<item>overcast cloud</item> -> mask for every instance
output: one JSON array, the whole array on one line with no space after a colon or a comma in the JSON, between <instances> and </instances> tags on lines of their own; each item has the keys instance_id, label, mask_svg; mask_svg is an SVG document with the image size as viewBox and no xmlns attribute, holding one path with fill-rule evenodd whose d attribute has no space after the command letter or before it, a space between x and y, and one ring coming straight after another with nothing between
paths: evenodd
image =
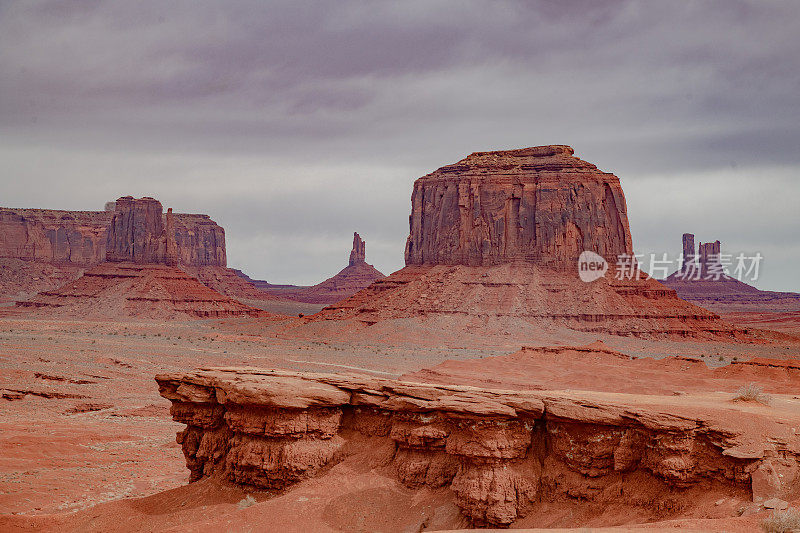
<instances>
[{"instance_id":1,"label":"overcast cloud","mask_svg":"<svg viewBox=\"0 0 800 533\"><path fill-rule=\"evenodd\" d=\"M765 256L759 288L799 291L800 236L800 2L760 0L678 1L414 1L392 2L135 1L0 1L0 205L92 210L121 195L153 196L180 212L205 212L226 229L229 265L271 282L314 284L345 267L354 230L366 238L368 261L387 273L402 267L413 179L475 151L570 143L580 157L621 177L637 251L679 253L682 232L695 232L699 241L721 240L724 252L760 252Z\"/></svg>"}]
</instances>

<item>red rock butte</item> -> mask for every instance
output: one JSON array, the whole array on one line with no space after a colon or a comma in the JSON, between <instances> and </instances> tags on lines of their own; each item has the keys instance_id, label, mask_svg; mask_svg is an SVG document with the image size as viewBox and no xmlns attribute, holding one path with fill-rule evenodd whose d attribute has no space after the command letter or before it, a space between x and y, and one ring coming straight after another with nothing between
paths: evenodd
<instances>
[{"instance_id":1,"label":"red rock butte","mask_svg":"<svg viewBox=\"0 0 800 533\"><path fill-rule=\"evenodd\" d=\"M222 235L222 249L220 254L215 237L202 243L196 241L197 235L191 232L183 237L181 242L190 243L181 249L177 237L175 218L170 208L164 215L161 202L149 197L137 199L129 196L117 199L105 232L105 262L91 268L77 279L54 290L41 292L30 300L17 302L18 308L41 309L73 317L106 317L123 316L160 319L177 317L214 318L236 316L261 316L267 314L217 292L177 267L184 258L192 266L220 263L217 268L225 270L224 233L216 224ZM202 256L200 249L212 250L214 257Z\"/></svg>"},{"instance_id":2,"label":"red rock butte","mask_svg":"<svg viewBox=\"0 0 800 533\"><path fill-rule=\"evenodd\" d=\"M151 198L137 199L127 196L107 204L105 211L73 211L36 209L0 208L0 257L62 265L94 266L106 260L108 239L115 240L115 236L109 236L109 230L130 232L131 243L143 244L142 225L141 217L150 217L151 222L162 227L167 225L167 213L162 213L161 203ZM189 266L226 266L225 234L224 229L214 222L208 215L175 213L173 219L174 238L179 264ZM115 260L121 252L128 260L133 258L127 252L112 247L110 260ZM141 258L152 252L152 248L136 250L135 254ZM120 217L120 213L135 210L134 216ZM154 220L157 216L163 217L162 221ZM161 232L156 227L148 231Z\"/></svg>"},{"instance_id":3,"label":"red rock butte","mask_svg":"<svg viewBox=\"0 0 800 533\"><path fill-rule=\"evenodd\" d=\"M634 263L629 273L617 268L618 255L632 255L632 244L624 195L617 177L573 156L570 146L555 145L493 152L475 152L456 164L444 166L414 183L409 235L406 247L406 267L310 318L310 320L349 320L369 327L383 321L399 319L426 320L444 317L443 328L460 327L452 321L459 320L462 328L475 330L474 318L494 322L499 330L519 329L521 319L537 327L556 326L574 330L630 336L735 337L743 332L721 321L716 314L679 299L674 292L638 270ZM578 277L578 258L584 250L603 255L611 266L602 278L587 284ZM498 317L507 321L497 325Z\"/></svg>"},{"instance_id":4,"label":"red rock butte","mask_svg":"<svg viewBox=\"0 0 800 533\"><path fill-rule=\"evenodd\" d=\"M573 156L573 149L562 144L512 150L474 153L454 164L445 166L415 181L412 197L412 209L405 255L406 265L492 265L521 260L557 268L574 269L579 256L585 250L595 251L613 264L619 254L632 254L632 243L624 197L619 180L615 175L598 170L596 166Z\"/></svg>"}]
</instances>

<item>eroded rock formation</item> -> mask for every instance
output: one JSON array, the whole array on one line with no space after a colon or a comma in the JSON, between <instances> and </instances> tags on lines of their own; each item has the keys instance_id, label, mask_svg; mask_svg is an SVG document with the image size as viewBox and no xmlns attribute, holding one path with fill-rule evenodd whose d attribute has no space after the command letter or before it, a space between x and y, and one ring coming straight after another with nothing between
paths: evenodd
<instances>
[{"instance_id":1,"label":"eroded rock formation","mask_svg":"<svg viewBox=\"0 0 800 533\"><path fill-rule=\"evenodd\" d=\"M141 231L159 232L153 213L160 208L160 203L152 199L135 200L130 197L123 197L119 206L114 202L109 202L104 211L66 211L35 209L0 208L0 257L60 265L93 266L105 261L108 252L119 260L130 260L135 257L151 257L158 246L166 247L166 236L161 244L154 243L157 236L146 237ZM206 215L174 213L174 237L179 264L189 266L226 266L225 231ZM128 232L140 246L134 250L126 249L128 240L117 241L117 232ZM161 232L166 224L166 213L162 213ZM142 222L149 219L149 230L143 230ZM109 239L116 244L109 251L106 246ZM114 219L114 236L108 235ZM129 215L121 215L120 209L128 211ZM159 262L164 262L165 249Z\"/></svg>"},{"instance_id":2,"label":"eroded rock formation","mask_svg":"<svg viewBox=\"0 0 800 533\"><path fill-rule=\"evenodd\" d=\"M357 232L354 232L353 248L350 254L349 263L349 267L360 263L365 263L365 243Z\"/></svg>"},{"instance_id":3,"label":"eroded rock formation","mask_svg":"<svg viewBox=\"0 0 800 533\"><path fill-rule=\"evenodd\" d=\"M54 290L42 292L30 300L18 302L16 307L53 310L58 314L66 313L71 316L96 317L133 316L143 318L168 318L179 316L206 318L237 316L257 316L266 314L221 294L205 285L179 268L179 250L176 241L175 217L170 208L164 215L160 201L148 197L137 199L129 196L120 198L115 202L106 236L106 262L87 270L81 277Z\"/></svg>"},{"instance_id":4,"label":"eroded rock formation","mask_svg":"<svg viewBox=\"0 0 800 533\"><path fill-rule=\"evenodd\" d=\"M681 268L660 282L666 286L674 290L680 298L719 313L725 313L727 318L755 327L780 331L796 334L800 331L800 294L789 292L764 291L727 274L721 259L721 245L719 240L707 243L700 243L697 251L694 246L695 236L686 232L683 236L683 260ZM757 260L754 255L750 260Z\"/></svg>"},{"instance_id":5,"label":"eroded rock formation","mask_svg":"<svg viewBox=\"0 0 800 533\"><path fill-rule=\"evenodd\" d=\"M129 196L105 204L105 211L64 211L0 208L0 262L4 263L0 275L0 300L9 299L13 301L26 299L42 291L52 291L64 283L78 278L85 270L106 261L177 266L190 270L202 268L226 268L225 231L206 215L172 213L171 208L164 214L160 202L151 198L135 199Z\"/></svg>"},{"instance_id":6,"label":"eroded rock formation","mask_svg":"<svg viewBox=\"0 0 800 533\"><path fill-rule=\"evenodd\" d=\"M209 215L201 214L194 214L174 213L175 237L179 264L189 266L212 266L225 267L227 263L225 236L225 230L211 219Z\"/></svg>"},{"instance_id":7,"label":"eroded rock formation","mask_svg":"<svg viewBox=\"0 0 800 533\"><path fill-rule=\"evenodd\" d=\"M365 249L366 245L358 233L354 233L353 246L350 253L348 265L335 275L314 286L273 285L263 281L247 280L272 297L307 303L334 304L355 294L385 276L372 265L366 262Z\"/></svg>"},{"instance_id":8,"label":"eroded rock formation","mask_svg":"<svg viewBox=\"0 0 800 533\"><path fill-rule=\"evenodd\" d=\"M695 243L695 236L690 233L684 233L682 237L683 251L683 269L687 265L695 261L696 252Z\"/></svg>"},{"instance_id":9,"label":"eroded rock formation","mask_svg":"<svg viewBox=\"0 0 800 533\"><path fill-rule=\"evenodd\" d=\"M106 230L111 218L111 212L90 212L0 208L0 258L8 258L54 264L68 264L82 266L92 266L105 260L106 250Z\"/></svg>"},{"instance_id":10,"label":"eroded rock formation","mask_svg":"<svg viewBox=\"0 0 800 533\"><path fill-rule=\"evenodd\" d=\"M665 403L660 397L569 391L504 391L453 385L424 384L360 376L300 373L274 370L222 368L156 376L161 395L172 401L172 418L187 425L178 435L193 480L219 474L236 483L277 490L320 473L358 447L392 445L394 449L387 473L409 487L450 487L456 504L474 524L508 526L543 503L581 500L593 504L619 504L676 514L692 503L693 495L710 493L744 500L794 496L798 479L798 442L790 427L797 417L778 420L763 411L739 408L734 417L729 416L731 405L718 406L677 397ZM777 485L768 481L774 478L785 480Z\"/></svg>"},{"instance_id":11,"label":"eroded rock formation","mask_svg":"<svg viewBox=\"0 0 800 533\"><path fill-rule=\"evenodd\" d=\"M142 264L165 262L166 242L163 219L162 206L160 202L150 197L136 199L129 196L118 198L107 234L106 255L106 260L114 262L130 262Z\"/></svg>"},{"instance_id":12,"label":"eroded rock formation","mask_svg":"<svg viewBox=\"0 0 800 533\"><path fill-rule=\"evenodd\" d=\"M619 254L632 254L632 246L624 196L617 177L573 156L573 149L568 146L555 145L494 152L477 152L454 164L443 167L417 180L413 187L410 229L405 256L407 265L439 264L456 265L492 265L523 259L555 268L573 269L581 252L588 250L599 254L614 263Z\"/></svg>"},{"instance_id":13,"label":"eroded rock formation","mask_svg":"<svg viewBox=\"0 0 800 533\"><path fill-rule=\"evenodd\" d=\"M522 319L542 327L560 326L576 330L636 336L735 337L741 332L719 320L718 315L678 299L675 293L640 271L633 257L625 200L617 177L575 157L569 146L544 146L517 150L474 153L458 163L440 169L415 181L406 252L406 267L349 298L327 308L308 320L349 320L365 328L386 320L407 319L429 322L441 319L444 328L452 329L454 317L470 329L490 327L495 318ZM610 265L602 277L587 284L578 277L578 256L587 250L603 256ZM500 330L517 327L510 323L500 325Z\"/></svg>"}]
</instances>

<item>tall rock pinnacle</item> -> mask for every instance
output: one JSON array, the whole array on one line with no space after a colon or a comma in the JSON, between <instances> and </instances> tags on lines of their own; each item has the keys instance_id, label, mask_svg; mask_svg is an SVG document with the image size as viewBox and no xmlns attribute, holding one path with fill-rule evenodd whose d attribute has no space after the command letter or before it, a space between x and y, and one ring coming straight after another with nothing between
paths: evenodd
<instances>
[{"instance_id":1,"label":"tall rock pinnacle","mask_svg":"<svg viewBox=\"0 0 800 533\"><path fill-rule=\"evenodd\" d=\"M172 208L168 208L166 216L165 233L165 248L164 263L170 266L177 266L179 262L179 258L178 249L175 237L175 230L174 217Z\"/></svg>"},{"instance_id":2,"label":"tall rock pinnacle","mask_svg":"<svg viewBox=\"0 0 800 533\"><path fill-rule=\"evenodd\" d=\"M683 270L687 269L689 264L695 262L696 251L695 250L695 238L694 234L688 233L684 233L682 237L683 251Z\"/></svg>"},{"instance_id":3,"label":"tall rock pinnacle","mask_svg":"<svg viewBox=\"0 0 800 533\"><path fill-rule=\"evenodd\" d=\"M354 232L353 247L349 259L349 265L352 266L361 263L365 263L365 243L357 232Z\"/></svg>"}]
</instances>

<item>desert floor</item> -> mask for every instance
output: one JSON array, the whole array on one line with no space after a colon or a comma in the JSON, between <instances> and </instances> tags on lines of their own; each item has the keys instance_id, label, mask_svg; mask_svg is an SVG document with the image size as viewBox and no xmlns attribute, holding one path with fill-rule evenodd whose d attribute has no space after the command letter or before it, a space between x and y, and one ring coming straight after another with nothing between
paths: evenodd
<instances>
[{"instance_id":1,"label":"desert floor","mask_svg":"<svg viewBox=\"0 0 800 533\"><path fill-rule=\"evenodd\" d=\"M800 358L797 343L757 344L642 340L592 334L553 332L526 338L513 332L493 338L468 333L454 334L444 346L423 333L413 335L399 325L396 334L385 341L338 337L336 341L325 341L306 335L301 339L281 322L250 319L164 322L114 321L103 322L53 320L13 317L0 318L0 514L30 518L81 510L115 500L139 498L169 491L162 497L175 499L175 509L157 511L165 500L125 500L129 506L141 505L145 515L163 515L163 522L140 522L142 530L180 524L179 508L187 504L202 516L220 508L240 513L235 504L245 495L239 488L207 488L202 484L185 487L189 475L174 434L184 426L171 420L168 401L160 397L153 376L159 372L191 369L200 366L252 366L323 372L360 372L383 377L396 377L451 360L469 360L512 353L524 345L585 344L601 339L610 348L638 357L682 356L701 359L714 368L733 360L755 357ZM330 516L326 518L331 528L342 517ZM445 496L431 494L432 501Z\"/></svg>"}]
</instances>

